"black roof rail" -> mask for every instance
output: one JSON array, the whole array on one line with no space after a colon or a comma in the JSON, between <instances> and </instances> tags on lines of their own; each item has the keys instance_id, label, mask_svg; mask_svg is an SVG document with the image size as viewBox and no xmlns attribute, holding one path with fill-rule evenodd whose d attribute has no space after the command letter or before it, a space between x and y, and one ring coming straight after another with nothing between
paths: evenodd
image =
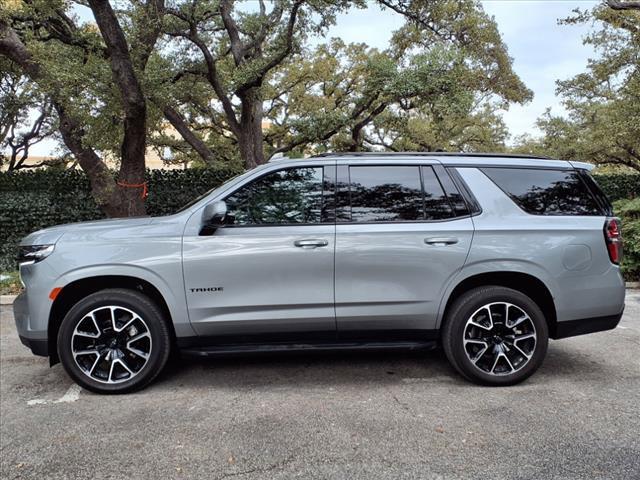
<instances>
[{"instance_id":1,"label":"black roof rail","mask_svg":"<svg viewBox=\"0 0 640 480\"><path fill-rule=\"evenodd\" d=\"M465 152L325 152L310 156L310 158L333 157L368 157L372 156L381 157L408 156L427 156L434 157L443 156L466 157L494 157L517 158L552 160L550 157L526 154L502 153L475 153Z\"/></svg>"}]
</instances>

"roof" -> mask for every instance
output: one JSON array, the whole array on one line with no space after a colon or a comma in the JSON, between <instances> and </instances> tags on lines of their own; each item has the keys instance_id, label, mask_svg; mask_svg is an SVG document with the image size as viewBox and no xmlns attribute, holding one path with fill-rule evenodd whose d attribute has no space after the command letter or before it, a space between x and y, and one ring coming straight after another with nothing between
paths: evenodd
<instances>
[{"instance_id":1,"label":"roof","mask_svg":"<svg viewBox=\"0 0 640 480\"><path fill-rule=\"evenodd\" d=\"M326 152L314 155L310 158L327 157L402 157L413 156L444 157L492 157L537 159L552 160L548 157L524 154L503 153L455 152Z\"/></svg>"},{"instance_id":2,"label":"roof","mask_svg":"<svg viewBox=\"0 0 640 480\"><path fill-rule=\"evenodd\" d=\"M523 154L501 153L436 152L325 152L305 158L293 159L279 155L271 158L268 163L294 163L302 161L324 161L336 160L340 163L344 162L348 163L358 160L377 163L392 161L419 161L421 158L435 160L446 166L471 167L482 167L495 166L518 167L555 168L573 168L592 169L592 165L586 163L555 159L547 157Z\"/></svg>"}]
</instances>

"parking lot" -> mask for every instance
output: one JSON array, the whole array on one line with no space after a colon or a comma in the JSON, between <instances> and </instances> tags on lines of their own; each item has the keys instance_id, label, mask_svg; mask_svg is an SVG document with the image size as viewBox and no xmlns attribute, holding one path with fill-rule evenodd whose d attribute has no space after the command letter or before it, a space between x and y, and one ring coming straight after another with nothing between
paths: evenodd
<instances>
[{"instance_id":1,"label":"parking lot","mask_svg":"<svg viewBox=\"0 0 640 480\"><path fill-rule=\"evenodd\" d=\"M617 330L552 342L547 359L537 374L519 387L483 388L468 384L453 372L441 351L414 353L295 355L184 361L172 364L154 385L136 394L106 397L75 388L59 364L50 369L46 359L33 356L18 340L9 306L1 306L0 345L0 478L205 478L209 479L316 478L398 478L627 479L640 478L640 291L628 291L626 314Z\"/></svg>"}]
</instances>

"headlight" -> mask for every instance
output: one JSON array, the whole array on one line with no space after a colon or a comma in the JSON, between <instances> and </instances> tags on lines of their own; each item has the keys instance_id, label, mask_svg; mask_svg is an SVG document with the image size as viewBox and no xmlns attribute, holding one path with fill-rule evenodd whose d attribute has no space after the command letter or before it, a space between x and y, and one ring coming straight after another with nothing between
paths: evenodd
<instances>
[{"instance_id":1,"label":"headlight","mask_svg":"<svg viewBox=\"0 0 640 480\"><path fill-rule=\"evenodd\" d=\"M31 264L36 263L44 259L51 254L54 250L54 245L52 244L50 245L39 245L21 246L19 247L18 262L19 265L27 265Z\"/></svg>"}]
</instances>

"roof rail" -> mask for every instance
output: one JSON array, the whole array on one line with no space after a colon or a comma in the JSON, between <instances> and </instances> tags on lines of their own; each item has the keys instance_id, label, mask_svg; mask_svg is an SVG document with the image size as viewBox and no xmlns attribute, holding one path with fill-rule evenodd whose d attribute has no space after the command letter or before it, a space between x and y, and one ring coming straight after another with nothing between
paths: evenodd
<instances>
[{"instance_id":1,"label":"roof rail","mask_svg":"<svg viewBox=\"0 0 640 480\"><path fill-rule=\"evenodd\" d=\"M443 156L466 157L494 157L519 158L552 160L550 157L526 154L503 153L449 152L325 152L311 156L311 158L326 157L379 157L410 156L427 156L434 157Z\"/></svg>"}]
</instances>

